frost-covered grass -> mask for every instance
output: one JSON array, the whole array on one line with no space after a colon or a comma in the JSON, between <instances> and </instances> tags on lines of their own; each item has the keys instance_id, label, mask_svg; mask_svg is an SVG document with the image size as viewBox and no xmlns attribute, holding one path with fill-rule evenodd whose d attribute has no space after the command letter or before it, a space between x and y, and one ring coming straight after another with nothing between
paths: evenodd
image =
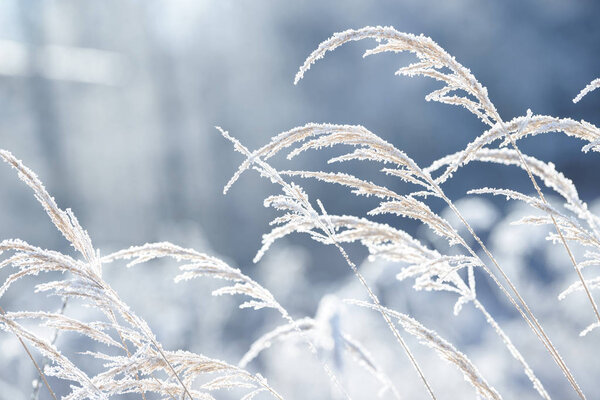
<instances>
[{"instance_id":1,"label":"frost-covered grass","mask_svg":"<svg viewBox=\"0 0 600 400\"><path fill-rule=\"evenodd\" d=\"M0 328L17 339L40 377L34 384L33 394L72 399L103 399L124 395L136 398L209 399L225 396L250 399L256 396L279 399L297 396L297 391L285 384L307 375L325 389L306 388L306 396L325 393L334 398L465 398L465 388L446 391L455 384L433 372L429 358L425 364L417 341L457 370L451 379L468 382L473 398L502 399L504 388L514 380L514 392L528 391L522 396L586 398L586 387L579 385L576 372L589 370L586 357L580 357L576 370L569 368L574 357L563 357L564 345L588 339L591 354L595 353L600 316L592 291L600 286L590 267L600 265L600 219L580 198L574 184L551 164L523 153L517 144L526 137L556 132L584 141L583 152L600 152L600 129L588 122L531 113L505 122L488 96L487 90L469 71L430 38L399 32L390 27L370 27L338 33L319 45L300 68L295 83L324 55L347 42L374 38L378 44L364 55L410 51L419 60L398 70L397 75L432 77L442 86L426 96L426 100L465 107L488 127L460 152L446 155L427 166L419 166L409 155L362 126L312 123L281 133L254 152L219 127L221 133L245 159L225 187L225 194L245 171L254 169L280 189L263 203L279 212L254 260L257 264L277 241L294 233L308 234L315 241L335 248L354 276L360 292L344 281L324 297L315 317L293 317L271 289L216 257L165 242L143 244L102 256L71 210L61 210L34 173L6 150L0 156L15 169L44 208L53 223L78 254L74 256L45 249L14 239L0 241L1 267L14 269L0 288L0 297L19 281L41 273L49 278L35 287L35 292L60 297L63 305L58 313L46 310L12 311L0 309ZM175 282L215 277L220 284L212 295L242 295L241 307L280 315L281 325L268 327L240 359L228 362L161 344L149 323L133 311L103 275L107 264L128 259L128 267L156 259L167 259L180 266ZM528 177L532 193L522 193L510 188L472 188L470 196L500 196L523 203L517 223L525 226L523 252L540 246L534 239L541 229L567 261L557 267L572 283L555 294L534 295L549 288L533 279L522 280L517 259L506 256L518 252L515 244L507 240L505 221L493 222L484 200L479 203L451 200L444 190L458 170L473 162L498 164ZM401 302L388 301L400 295L407 299L418 295L400 282L413 279L413 290L434 292L449 327L467 312L487 323L488 333L497 337L473 356L420 321L428 317L402 308ZM378 204L364 216L331 214L320 200L311 200L299 182L306 177L347 187L352 195L373 197ZM342 152L327 161L340 171L280 170L271 165L271 158L283 152L290 158L327 147L340 147ZM375 183L377 177L358 177L344 172L345 162L370 162L381 166L381 173L397 179L410 189L406 194ZM380 222L383 215L415 219L437 236L435 248L403 230L400 218L393 225ZM519 337L514 337L516 320L505 326L505 316L496 316L479 292L483 279L485 291L493 291L520 319ZM578 297L577 309L584 309L589 323L579 332L563 322L560 301ZM64 355L60 350L60 336L67 331L76 332L94 344L83 354ZM523 334L531 339L530 344L545 350L554 367L539 373L523 347ZM486 356L502 358L513 374L498 385L494 367L475 365ZM319 372L298 371L305 361L291 364L298 354L288 355L280 343L289 343L311 357ZM371 264L353 259L345 249L353 242L366 247ZM575 98L575 102L599 86L596 79ZM562 326L559 348L553 342L555 326ZM62 379L71 385L68 391L52 388ZM83 305L94 311L87 313L69 311ZM401 350L405 357L380 355ZM364 387L357 387L356 380L366 379ZM548 311L555 314L548 329ZM490 233L484 241L481 226ZM446 211L435 212L441 203Z\"/></svg>"}]
</instances>

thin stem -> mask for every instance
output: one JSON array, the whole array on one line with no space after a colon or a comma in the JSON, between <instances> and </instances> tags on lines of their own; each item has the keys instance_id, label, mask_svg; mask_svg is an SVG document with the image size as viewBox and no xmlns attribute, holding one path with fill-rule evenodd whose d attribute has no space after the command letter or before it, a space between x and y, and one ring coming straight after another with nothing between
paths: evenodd
<instances>
[{"instance_id":1,"label":"thin stem","mask_svg":"<svg viewBox=\"0 0 600 400\"><path fill-rule=\"evenodd\" d=\"M351 269L362 285L366 290L369 296L382 316L398 342L400 343L432 399L436 400L436 397L424 374L414 356L387 314L382 308L379 300L355 265L350 259L347 253L335 237L335 231L324 223L318 218L315 219L320 228L328 237L340 252ZM318 201L324 215L326 216L325 210L319 200ZM314 212L314 210L310 204L306 204L307 209L309 209ZM281 181L285 183L282 178L278 175L276 170L274 170ZM302 200L301 195L298 199Z\"/></svg>"},{"instance_id":2,"label":"thin stem","mask_svg":"<svg viewBox=\"0 0 600 400\"><path fill-rule=\"evenodd\" d=\"M14 333L29 357L33 363L38 373L42 379L46 387L54 400L58 400L54 392L51 388L47 380L45 375L34 358L27 346L21 337L16 332L12 332ZM4 315L6 314L3 308L0 305L0 314Z\"/></svg>"},{"instance_id":3,"label":"thin stem","mask_svg":"<svg viewBox=\"0 0 600 400\"><path fill-rule=\"evenodd\" d=\"M528 315L526 315L510 294L499 281L489 268L482 263L484 269L519 312L543 343L563 372L581 399L586 399L583 393L558 352L526 303L512 282L482 241L462 215L446 195L441 190L438 185L434 183L436 187L440 190L439 194L461 221L476 241L492 262L521 304ZM475 257L479 258L473 250L465 243L464 244L469 253Z\"/></svg>"},{"instance_id":4,"label":"thin stem","mask_svg":"<svg viewBox=\"0 0 600 400\"><path fill-rule=\"evenodd\" d=\"M331 381L347 400L351 400L350 396L329 366L326 361L321 358L316 347L305 332L301 330L296 322L287 311L273 296L273 301L276 309L281 315L283 319L287 321L304 340L308 346L310 351L318 360ZM254 280L244 275L245 283L259 285Z\"/></svg>"},{"instance_id":5,"label":"thin stem","mask_svg":"<svg viewBox=\"0 0 600 400\"><path fill-rule=\"evenodd\" d=\"M329 366L319 355L316 347L305 332L300 329L296 322L289 314L285 308L278 303L276 303L276 308L281 314L284 319L287 320L302 337L304 339L310 350L320 362L322 366L329 378L334 384L337 388L347 400L351 400L350 396L344 388L341 383L337 378Z\"/></svg>"},{"instance_id":6,"label":"thin stem","mask_svg":"<svg viewBox=\"0 0 600 400\"><path fill-rule=\"evenodd\" d=\"M394 335L403 348L413 366L417 372L421 380L425 386L429 394L433 400L437 399L422 370L408 346L395 327L387 314L382 309L379 299L371 289L362 275L354 263L350 259L343 247L337 242L333 236L328 234L333 243L338 249L352 270L368 293L370 298L378 309Z\"/></svg>"},{"instance_id":7,"label":"thin stem","mask_svg":"<svg viewBox=\"0 0 600 400\"><path fill-rule=\"evenodd\" d=\"M268 391L276 398L280 400L284 400L282 396L273 389L270 385L266 384L264 384L259 378L258 381L261 385L262 387ZM243 370L239 372L241 372L245 375L252 380L257 380L257 376L247 372L247 371Z\"/></svg>"},{"instance_id":8,"label":"thin stem","mask_svg":"<svg viewBox=\"0 0 600 400\"><path fill-rule=\"evenodd\" d=\"M34 388L31 397L32 400L37 400L39 395L39 391L41 387L42 381L36 380ZM59 314L63 315L65 311L67 305L68 299L64 297ZM60 330L56 328L54 331L54 334L51 343L53 345L55 344L58 338ZM47 359L45 359L40 369L43 370L47 364Z\"/></svg>"},{"instance_id":9,"label":"thin stem","mask_svg":"<svg viewBox=\"0 0 600 400\"><path fill-rule=\"evenodd\" d=\"M482 262L482 266L485 271L517 310L542 342L569 381L572 386L582 400L586 398L570 371L535 316L510 279L501 267L495 258L459 211L452 202L445 194L438 183L429 174L419 170L427 182L440 198L444 200L450 208L466 228L497 269L523 307L522 309L517 303L487 266ZM481 261L480 257L476 254L470 246L460 237L461 244L470 254ZM493 116L496 121L502 121L496 111ZM534 178L529 169L530 177ZM534 179L534 183L539 190L539 188ZM525 161L521 153L521 160ZM524 314L523 308L528 314Z\"/></svg>"},{"instance_id":10,"label":"thin stem","mask_svg":"<svg viewBox=\"0 0 600 400\"><path fill-rule=\"evenodd\" d=\"M130 357L131 359L131 354L126 343L124 338L119 329L116 329L124 349L129 359ZM136 370L135 376L137 381L138 387L142 396L143 400L146 400L146 396L139 379L139 371ZM114 312L110 309L110 316L112 320L113 324L118 325ZM155 379L158 381L156 378Z\"/></svg>"},{"instance_id":11,"label":"thin stem","mask_svg":"<svg viewBox=\"0 0 600 400\"><path fill-rule=\"evenodd\" d=\"M178 381L182 386L186 395L189 396L190 400L194 400L192 396L184 383L181 379L172 365L168 360L166 356L162 350L159 344L153 338L149 338L164 360Z\"/></svg>"},{"instance_id":12,"label":"thin stem","mask_svg":"<svg viewBox=\"0 0 600 400\"><path fill-rule=\"evenodd\" d=\"M372 290L354 263L350 259L346 252L336 239L334 230L325 224L318 218L314 219L319 227L328 237L341 253L345 260L359 280L361 284L366 290L369 296L377 308L395 337L401 345L426 388L430 396L433 400L437 399L432 389L412 353L387 314L382 309L378 298ZM259 163L273 177L275 177L278 183L288 189L291 194L295 192L279 174L278 172L267 163L257 157L255 162ZM303 203L305 208L316 214L317 214L311 204L304 200L303 196L298 195L297 199ZM326 215L322 206L321 206L324 215Z\"/></svg>"},{"instance_id":13,"label":"thin stem","mask_svg":"<svg viewBox=\"0 0 600 400\"><path fill-rule=\"evenodd\" d=\"M534 387L543 398L547 400L551 398L537 377L522 355L512 342L512 341L478 299L474 298L473 302L477 310L479 310L484 316L487 322L495 331L500 337L507 347L509 351L518 362L520 362L524 369L525 374L529 377Z\"/></svg>"},{"instance_id":14,"label":"thin stem","mask_svg":"<svg viewBox=\"0 0 600 400\"><path fill-rule=\"evenodd\" d=\"M600 323L600 312L596 303L587 284L571 250L562 232L559 227L555 218L550 212L549 214L556 231L560 237L561 241L567 252L571 262L580 280L597 318ZM512 146L515 150L535 189L538 195L545 206L550 207L534 176L530 168L517 145L516 142L505 126L501 119L499 120L507 138L508 138Z\"/></svg>"},{"instance_id":15,"label":"thin stem","mask_svg":"<svg viewBox=\"0 0 600 400\"><path fill-rule=\"evenodd\" d=\"M158 342L154 338L152 333L146 325L142 322L140 322L136 316L127 311L125 307L118 307L120 311L126 313L131 321L137 321L138 323L136 327L140 330L157 350L177 380L181 385L186 395L192 400L195 400L181 379L172 365L167 358ZM105 292L112 297L117 305L120 305L120 300L116 292L109 286L104 283L104 281L100 280L99 284Z\"/></svg>"}]
</instances>

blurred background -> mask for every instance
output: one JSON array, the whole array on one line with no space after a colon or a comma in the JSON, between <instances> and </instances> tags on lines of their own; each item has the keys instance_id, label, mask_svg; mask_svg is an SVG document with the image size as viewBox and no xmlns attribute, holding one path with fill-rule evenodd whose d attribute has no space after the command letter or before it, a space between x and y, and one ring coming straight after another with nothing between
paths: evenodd
<instances>
[{"instance_id":1,"label":"blurred background","mask_svg":"<svg viewBox=\"0 0 600 400\"><path fill-rule=\"evenodd\" d=\"M9 150L37 173L62 208L72 208L102 254L146 242L166 240L222 257L268 287L295 317L314 316L324 295L365 298L339 254L298 235L276 245L261 264L251 263L274 212L263 207L262 200L278 189L250 171L224 197L221 189L243 159L214 127L221 126L253 150L277 133L310 122L361 124L402 149L422 165L462 148L486 127L465 110L424 101L424 96L439 85L429 80L393 76L397 69L413 61L411 55L360 56L373 42L349 43L317 64L296 87L292 82L298 67L317 45L336 31L372 25L391 25L402 31L430 36L474 73L487 88L504 121L531 111L600 124L600 94L593 92L576 105L570 100L589 82L600 75L600 3L589 0L513 0L498 2L413 0L372 2L352 0L320 2L169 0L83 2L74 0L36 1L7 0L0 3L0 147ZM535 230L508 225L527 210L500 199L463 198L470 187L497 186L532 192L527 176L519 169L471 166L458 173L444 188L479 225L479 229L520 286L590 398L600 397L597 379L600 369L593 355L599 343L597 332L580 339L576 336L594 317L582 295L560 304L555 296L576 278L563 250L544 241L546 227ZM128 270L119 264L107 266L106 276L133 309L147 319L167 348L184 348L236 363L254 339L282 322L269 312L237 311L238 299L209 297L214 282L172 283L176 265L158 262ZM361 266L388 306L414 316L465 351L506 398L536 398L529 382L492 331L471 308L453 318L451 295L413 292L411 284L390 280L399 267L367 262ZM71 251L27 189L7 166L0 168L0 238L20 238L44 248ZM301 343L276 344L249 367L264 374L288 398L334 398L318 362ZM426 398L424 390L379 318L365 310L335 306L343 327L365 343L407 398ZM582 199L593 206L599 195L600 156L593 152L582 154L580 141L552 133L523 141L520 149L553 164L577 185ZM555 398L573 398L567 382L523 323L484 280L479 293L512 337ZM28 399L34 370L13 337L0 335L0 399ZM472 391L453 367L438 361L434 353L413 342L413 346L437 388L447 399L472 397ZM308 195L322 200L329 212L363 215L375 203L353 197L342 189L306 182ZM0 300L6 310L34 309L43 303L58 308L60 300L31 296L31 290L18 286ZM372 398L377 381L351 379L366 374L348 359L339 372L356 398ZM280 158L273 162L283 168L327 169L326 152L307 154L290 163ZM412 221L389 219L388 223L399 226L435 247L436 239ZM352 164L349 171L405 191L402 182L374 176L376 168ZM76 335L58 339L64 351L80 351ZM365 249L349 247L350 254L360 265L366 256ZM290 359L299 367L290 372ZM0 271L3 280L10 271Z\"/></svg>"}]
</instances>

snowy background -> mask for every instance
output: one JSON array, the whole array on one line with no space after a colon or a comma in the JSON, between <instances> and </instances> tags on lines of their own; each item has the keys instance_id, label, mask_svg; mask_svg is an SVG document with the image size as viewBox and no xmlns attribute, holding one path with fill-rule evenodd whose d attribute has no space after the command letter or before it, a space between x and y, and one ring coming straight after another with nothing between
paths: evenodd
<instances>
[{"instance_id":1,"label":"snowy background","mask_svg":"<svg viewBox=\"0 0 600 400\"><path fill-rule=\"evenodd\" d=\"M365 310L320 301L325 296L366 298L336 249L324 247L298 235L276 245L259 265L251 262L273 213L262 206L262 200L277 189L250 172L224 197L221 190L242 159L213 127L221 126L253 150L277 133L308 122L361 124L402 149L422 165L462 148L485 127L465 110L424 101L424 95L437 85L429 80L394 77L393 72L413 60L408 54L360 58L370 43L349 44L324 59L295 87L292 82L298 66L319 43L337 31L369 25L393 25L397 30L430 36L468 68L486 86L504 121L531 111L600 124L600 95L594 92L575 106L570 100L600 72L600 4L594 1L516 0L497 2L416 0L373 2L349 0L288 2L268 1L193 0L103 1L10 1L0 2L0 148L10 150L36 172L62 208L71 207L103 254L139 243L166 240L222 257L267 287L295 317L338 314L341 326L366 346L409 400L427 395L379 316ZM555 296L576 278L563 249L545 242L545 231L508 225L527 211L502 199L464 199L459 202L532 306L589 398L600 397L597 360L598 332L579 339L577 334L593 317L583 295L559 303ZM215 283L201 280L174 285L175 265L159 262L126 270L122 264L108 265L104 275L134 310L148 320L165 347L188 349L236 363L254 340L283 321L271 313L236 309L240 299L209 297ZM537 398L525 376L495 335L471 307L452 317L453 298L444 294L415 292L409 283L392 279L399 266L365 262L361 268L387 305L417 318L463 350L506 398ZM45 248L71 251L27 189L7 166L0 168L0 239L17 237ZM288 398L331 398L330 383L304 344L292 341L275 345L251 364ZM580 153L581 142L558 135L543 135L522 142L522 151L552 163L578 186L581 198L591 204L600 196L598 153ZM525 355L552 395L558 399L574 397L566 380L533 335L498 294L483 282L479 294ZM0 338L0 399L28 399L35 372L13 336L2 334ZM472 167L464 169L445 189L457 201L472 187L499 186L531 191L525 174L519 169ZM475 396L457 371L437 358L436 354L409 340L441 398L453 399ZM306 183L310 196L321 199L329 211L363 215L371 204L330 186ZM379 385L349 359L338 364L343 381L355 399L371 398ZM44 302L57 309L59 301L31 295L30 286L13 287L0 301L6 310L31 309ZM415 234L433 247L437 240L415 223L391 218L388 222ZM326 168L326 153L311 153L293 162L294 167ZM79 337L65 335L58 343L67 353L85 350ZM349 247L350 255L359 263L366 258L365 249ZM401 190L402 184L390 179L385 182ZM290 164L280 158L274 164L287 168ZM322 357L334 357L326 345Z\"/></svg>"}]
</instances>

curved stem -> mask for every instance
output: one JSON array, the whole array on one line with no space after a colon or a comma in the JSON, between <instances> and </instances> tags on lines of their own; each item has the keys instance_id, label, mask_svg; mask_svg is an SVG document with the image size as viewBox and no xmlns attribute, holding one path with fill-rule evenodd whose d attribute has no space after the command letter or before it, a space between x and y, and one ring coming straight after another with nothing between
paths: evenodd
<instances>
[{"instance_id":1,"label":"curved stem","mask_svg":"<svg viewBox=\"0 0 600 400\"><path fill-rule=\"evenodd\" d=\"M488 312L480 301L475 298L473 302L475 306L484 316L487 322L500 337L507 347L509 351L513 356L523 367L525 373L533 384L534 387L543 398L547 400L550 400L550 397L541 383L534 373L533 371L517 348L514 345L511 340L495 320Z\"/></svg>"},{"instance_id":2,"label":"curved stem","mask_svg":"<svg viewBox=\"0 0 600 400\"><path fill-rule=\"evenodd\" d=\"M124 338L120 331L117 328L117 332L123 346L128 358L131 358L131 354ZM147 400L146 399L145 393L139 379L139 371L136 371L135 376L138 386L139 389L143 400ZM115 314L111 309L110 312L110 319L111 317L113 325L118 325ZM154 376L152 377L157 381L158 381ZM170 393L168 394L172 397Z\"/></svg>"},{"instance_id":3,"label":"curved stem","mask_svg":"<svg viewBox=\"0 0 600 400\"><path fill-rule=\"evenodd\" d=\"M57 397L54 392L51 388L47 380L45 375L35 360L28 347L23 340L20 335L14 332L17 338L33 363L37 371L54 400L57 400ZM0 305L0 314L4 315L6 314L3 308Z\"/></svg>"},{"instance_id":4,"label":"curved stem","mask_svg":"<svg viewBox=\"0 0 600 400\"><path fill-rule=\"evenodd\" d=\"M31 399L33 400L37 400L39 395L39 389L40 391L42 381L38 380L36 380L33 391L32 390ZM67 305L68 299L64 297L59 314L64 314ZM59 329L55 328L54 333L51 343L53 345L55 344L58 338L59 334ZM40 369L43 370L47 364L47 358L42 365Z\"/></svg>"},{"instance_id":5,"label":"curved stem","mask_svg":"<svg viewBox=\"0 0 600 400\"><path fill-rule=\"evenodd\" d=\"M520 307L515 300L489 268L482 262L483 267L486 272L518 311L545 346L555 361L561 369L578 395L582 400L586 398L565 363L529 307L505 272L483 242L475 232L459 211L437 184L433 183L439 191L439 195L447 204L464 225L494 265L508 285L511 290L518 300L521 305ZM466 243L462 243L470 254L476 258L480 259L472 249ZM523 310L526 310L527 316Z\"/></svg>"},{"instance_id":6,"label":"curved stem","mask_svg":"<svg viewBox=\"0 0 600 400\"><path fill-rule=\"evenodd\" d=\"M562 232L559 227L554 215L549 214L556 231L559 235L560 239L568 254L570 260L580 280L598 321L600 322L600 312L596 303L587 284L571 250ZM534 176L529 166L511 134L508 131L505 126L503 121L498 118L498 119L502 127L505 132L505 136L509 139L511 145L515 150L535 189L538 195L545 206L550 207Z\"/></svg>"},{"instance_id":7,"label":"curved stem","mask_svg":"<svg viewBox=\"0 0 600 400\"><path fill-rule=\"evenodd\" d=\"M285 308L278 303L276 303L276 307L284 319L290 323L294 328L302 337L304 339L310 350L321 363L322 366L329 378L334 384L337 388L347 400L351 400L351 398L329 366L324 360L319 357L318 352L316 347L305 332L301 330L296 322L289 314Z\"/></svg>"},{"instance_id":8,"label":"curved stem","mask_svg":"<svg viewBox=\"0 0 600 400\"><path fill-rule=\"evenodd\" d=\"M408 346L395 327L386 312L382 310L379 299L371 289L362 275L354 263L350 259L348 255L341 245L336 241L332 234L330 238L334 244L338 249L352 270L368 293L371 299L379 311L390 328L395 337L402 347L426 388L430 396L433 400L437 399L422 370Z\"/></svg>"},{"instance_id":9,"label":"curved stem","mask_svg":"<svg viewBox=\"0 0 600 400\"><path fill-rule=\"evenodd\" d=\"M164 353L160 344L158 343L150 329L144 321L140 319L128 310L128 308L122 304L118 294L108 285L104 283L104 281L100 280L99 284L108 297L112 298L119 312L126 314L128 318L127 319L131 321L135 321L135 325L146 338L156 349L172 374L174 375L176 379L182 387L184 396L188 396L192 400L194 399L187 387L178 374L173 366ZM110 312L112 315L112 310Z\"/></svg>"}]
</instances>

